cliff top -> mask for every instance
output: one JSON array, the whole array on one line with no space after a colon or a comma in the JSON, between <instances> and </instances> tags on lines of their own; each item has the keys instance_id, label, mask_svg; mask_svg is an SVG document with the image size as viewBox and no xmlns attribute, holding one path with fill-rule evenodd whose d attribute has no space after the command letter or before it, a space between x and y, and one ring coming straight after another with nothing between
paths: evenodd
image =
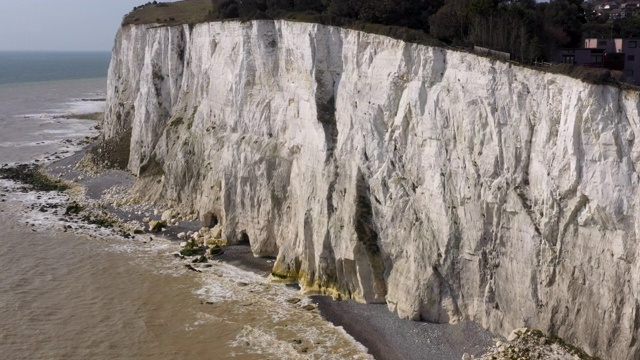
<instances>
[{"instance_id":1,"label":"cliff top","mask_svg":"<svg viewBox=\"0 0 640 360\"><path fill-rule=\"evenodd\" d=\"M322 11L322 6L314 8L313 3L323 3L318 0L309 0L305 7L292 8L288 10L280 9L281 5L277 5L266 13L261 10L260 6L256 6L257 2L247 1L243 3L236 0L183 0L169 3L153 1L136 7L123 18L122 26L132 25L155 24L162 26L169 26L228 20L244 21L262 19L279 19L335 26L386 36L407 42L430 46L451 48L444 43L434 38L427 32L403 21L394 21L401 26L367 22L345 16L335 16L329 11ZM565 75L578 79L590 84L609 85L624 88L638 90L638 87L622 82L622 72L607 69L595 68L588 68L563 64L557 64L551 67L541 68L521 59L512 59L511 63L517 66L523 66L542 71ZM462 44L454 49L459 51L474 52L470 44ZM475 53L480 56L492 56Z\"/></svg>"},{"instance_id":2,"label":"cliff top","mask_svg":"<svg viewBox=\"0 0 640 360\"><path fill-rule=\"evenodd\" d=\"M173 25L205 22L209 13L214 9L214 3L210 0L187 0L168 3L154 1L135 7L131 12L124 16L122 26L155 23L166 25Z\"/></svg>"}]
</instances>

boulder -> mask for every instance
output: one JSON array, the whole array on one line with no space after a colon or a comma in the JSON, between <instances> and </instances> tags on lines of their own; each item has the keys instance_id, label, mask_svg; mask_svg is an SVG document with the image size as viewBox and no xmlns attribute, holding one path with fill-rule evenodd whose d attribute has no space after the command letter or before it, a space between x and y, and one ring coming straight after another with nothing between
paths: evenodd
<instances>
[{"instance_id":1,"label":"boulder","mask_svg":"<svg viewBox=\"0 0 640 360\"><path fill-rule=\"evenodd\" d=\"M80 213L83 209L83 207L76 202L73 202L66 207L65 215L71 215Z\"/></svg>"},{"instance_id":2,"label":"boulder","mask_svg":"<svg viewBox=\"0 0 640 360\"><path fill-rule=\"evenodd\" d=\"M193 266L197 268L211 268L212 266L212 264L206 263L194 263Z\"/></svg>"},{"instance_id":3,"label":"boulder","mask_svg":"<svg viewBox=\"0 0 640 360\"><path fill-rule=\"evenodd\" d=\"M524 327L526 328L520 328L514 329L508 337L507 339L509 342L513 341L522 335L528 332L528 328Z\"/></svg>"},{"instance_id":4,"label":"boulder","mask_svg":"<svg viewBox=\"0 0 640 360\"><path fill-rule=\"evenodd\" d=\"M221 239L222 235L222 229L219 223L213 227L213 228L210 232L211 235L213 239Z\"/></svg>"},{"instance_id":5,"label":"boulder","mask_svg":"<svg viewBox=\"0 0 640 360\"><path fill-rule=\"evenodd\" d=\"M191 262L194 263L207 263L208 261L208 260L204 255L200 255L202 256L196 258Z\"/></svg>"},{"instance_id":6,"label":"boulder","mask_svg":"<svg viewBox=\"0 0 640 360\"><path fill-rule=\"evenodd\" d=\"M161 217L162 221L168 222L172 219L173 215L173 211L171 210L167 210L163 212Z\"/></svg>"},{"instance_id":7,"label":"boulder","mask_svg":"<svg viewBox=\"0 0 640 360\"><path fill-rule=\"evenodd\" d=\"M215 246L211 248L210 247L209 254L212 256L217 256L223 254L224 252L219 246Z\"/></svg>"},{"instance_id":8,"label":"boulder","mask_svg":"<svg viewBox=\"0 0 640 360\"><path fill-rule=\"evenodd\" d=\"M160 232L164 228L168 225L167 224L165 221L163 221L154 220L149 222L149 230L152 232Z\"/></svg>"},{"instance_id":9,"label":"boulder","mask_svg":"<svg viewBox=\"0 0 640 360\"><path fill-rule=\"evenodd\" d=\"M191 265L189 264L185 264L185 267L190 270L196 272L202 272L201 270L197 269Z\"/></svg>"},{"instance_id":10,"label":"boulder","mask_svg":"<svg viewBox=\"0 0 640 360\"><path fill-rule=\"evenodd\" d=\"M217 216L211 212L206 212L202 217L202 227L209 228L214 227L218 222Z\"/></svg>"},{"instance_id":11,"label":"boulder","mask_svg":"<svg viewBox=\"0 0 640 360\"><path fill-rule=\"evenodd\" d=\"M202 255L205 253L204 249L203 249L199 247L192 247L188 246L183 249L180 252L181 255L191 257L191 256Z\"/></svg>"},{"instance_id":12,"label":"boulder","mask_svg":"<svg viewBox=\"0 0 640 360\"><path fill-rule=\"evenodd\" d=\"M185 232L180 232L182 233L177 234L178 239L182 240L186 239L187 236Z\"/></svg>"}]
</instances>

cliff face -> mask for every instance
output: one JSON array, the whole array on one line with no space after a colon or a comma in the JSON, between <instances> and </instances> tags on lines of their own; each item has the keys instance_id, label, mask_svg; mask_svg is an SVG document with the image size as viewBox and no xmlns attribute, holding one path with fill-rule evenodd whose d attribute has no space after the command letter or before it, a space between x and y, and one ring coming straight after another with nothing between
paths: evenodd
<instances>
[{"instance_id":1,"label":"cliff face","mask_svg":"<svg viewBox=\"0 0 640 360\"><path fill-rule=\"evenodd\" d=\"M256 256L277 256L273 276L299 281L305 289L368 302L384 302L401 317L441 322L471 319L502 335L522 326L538 328L558 335L594 354L618 360L639 358L640 298L640 263L638 257L640 148L634 140L640 130L639 94L606 86L592 86L563 76L547 74L463 53L403 43L389 38L325 26L279 21L259 21L246 23L228 22L175 27L130 26L119 30L109 74L108 105L104 136L110 139L131 129L130 170L139 175L147 198L202 213L213 212L223 224L224 237L232 241L249 240Z\"/></svg>"}]
</instances>

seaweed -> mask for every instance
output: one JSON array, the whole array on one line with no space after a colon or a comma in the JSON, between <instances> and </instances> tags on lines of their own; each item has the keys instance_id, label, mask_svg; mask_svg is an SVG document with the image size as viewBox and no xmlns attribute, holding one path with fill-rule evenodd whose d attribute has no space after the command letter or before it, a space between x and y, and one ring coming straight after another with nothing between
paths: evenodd
<instances>
[{"instance_id":1,"label":"seaweed","mask_svg":"<svg viewBox=\"0 0 640 360\"><path fill-rule=\"evenodd\" d=\"M15 181L30 186L35 191L43 191L47 192L52 191L62 192L68 190L69 186L59 180L53 179L51 178L43 172L40 166L29 164L20 164L13 167L6 167L0 168L0 178Z\"/></svg>"}]
</instances>

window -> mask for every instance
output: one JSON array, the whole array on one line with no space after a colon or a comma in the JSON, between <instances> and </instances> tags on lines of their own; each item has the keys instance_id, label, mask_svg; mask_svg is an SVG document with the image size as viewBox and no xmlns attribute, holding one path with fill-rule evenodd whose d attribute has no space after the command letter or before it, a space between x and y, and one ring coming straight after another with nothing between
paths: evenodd
<instances>
[{"instance_id":1,"label":"window","mask_svg":"<svg viewBox=\"0 0 640 360\"><path fill-rule=\"evenodd\" d=\"M607 45L607 41L605 40L599 40L598 42L598 46L605 46Z\"/></svg>"},{"instance_id":2,"label":"window","mask_svg":"<svg viewBox=\"0 0 640 360\"><path fill-rule=\"evenodd\" d=\"M603 61L603 55L592 55L591 58L591 62L596 63L602 63Z\"/></svg>"},{"instance_id":3,"label":"window","mask_svg":"<svg viewBox=\"0 0 640 360\"><path fill-rule=\"evenodd\" d=\"M573 56L564 56L564 63L567 64L574 64L575 62L575 57Z\"/></svg>"},{"instance_id":4,"label":"window","mask_svg":"<svg viewBox=\"0 0 640 360\"><path fill-rule=\"evenodd\" d=\"M637 41L629 41L629 48L637 48Z\"/></svg>"},{"instance_id":5,"label":"window","mask_svg":"<svg viewBox=\"0 0 640 360\"><path fill-rule=\"evenodd\" d=\"M635 56L633 55L628 55L627 58L628 61L633 61L635 60Z\"/></svg>"},{"instance_id":6,"label":"window","mask_svg":"<svg viewBox=\"0 0 640 360\"><path fill-rule=\"evenodd\" d=\"M626 75L631 76L635 73L634 72L633 70L626 70L625 73Z\"/></svg>"}]
</instances>

